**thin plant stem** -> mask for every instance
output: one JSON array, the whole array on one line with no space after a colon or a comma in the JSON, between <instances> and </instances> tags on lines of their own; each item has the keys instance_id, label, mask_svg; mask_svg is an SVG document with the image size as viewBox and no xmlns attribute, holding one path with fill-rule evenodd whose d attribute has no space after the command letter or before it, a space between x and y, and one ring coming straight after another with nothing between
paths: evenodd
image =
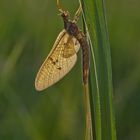
<instances>
[{"instance_id":1,"label":"thin plant stem","mask_svg":"<svg viewBox=\"0 0 140 140\"><path fill-rule=\"evenodd\" d=\"M86 121L86 125L85 136L85 140L92 140L93 137L91 136L93 135L92 132L92 125L91 114L90 103L89 94L88 83L85 85L83 85L84 91L84 101L85 113L86 119L85 117Z\"/></svg>"}]
</instances>

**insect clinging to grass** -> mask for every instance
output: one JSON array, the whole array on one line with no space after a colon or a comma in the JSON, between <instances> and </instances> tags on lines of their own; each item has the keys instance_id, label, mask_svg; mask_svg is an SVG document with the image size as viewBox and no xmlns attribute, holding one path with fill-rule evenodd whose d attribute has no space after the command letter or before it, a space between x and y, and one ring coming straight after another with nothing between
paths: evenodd
<instances>
[{"instance_id":1,"label":"insect clinging to grass","mask_svg":"<svg viewBox=\"0 0 140 140\"><path fill-rule=\"evenodd\" d=\"M35 81L35 86L36 90L40 91L45 89L49 87L58 81L62 78L72 69L75 64L77 60L77 53L80 47L81 47L82 51L83 79L83 84L86 85L88 81L89 65L89 48L86 36L85 35L78 27L77 24L76 24L79 18L82 11L81 3L80 5L74 16L73 20L70 20L69 13L62 8L60 4L59 0L57 0L57 7L63 20L64 24L64 28L60 33L57 38L54 44L52 49L44 62L38 72Z\"/></svg>"},{"instance_id":2,"label":"insect clinging to grass","mask_svg":"<svg viewBox=\"0 0 140 140\"><path fill-rule=\"evenodd\" d=\"M77 24L76 24L79 18L82 11L81 3L80 5L74 16L73 20L70 20L70 18L68 12L63 9L60 4L59 0L57 0L57 7L63 20L64 24L64 28L60 33L57 38L54 44L52 49L44 62L39 70L35 80L35 86L36 90L40 91L45 89L49 87L60 80L62 78L72 69L75 64L77 60L77 53L81 46L82 52L82 65L83 77L84 97L85 103L86 123L85 140L89 140L92 136L92 129L90 105L88 88L88 84L89 64L89 46L85 34L78 28Z\"/></svg>"}]
</instances>

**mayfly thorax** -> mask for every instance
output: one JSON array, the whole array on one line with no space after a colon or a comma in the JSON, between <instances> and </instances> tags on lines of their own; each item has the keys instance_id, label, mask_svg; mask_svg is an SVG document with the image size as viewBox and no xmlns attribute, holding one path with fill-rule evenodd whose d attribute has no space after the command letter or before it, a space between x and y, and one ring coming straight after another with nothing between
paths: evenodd
<instances>
[{"instance_id":1,"label":"mayfly thorax","mask_svg":"<svg viewBox=\"0 0 140 140\"><path fill-rule=\"evenodd\" d=\"M83 84L86 85L88 81L89 65L89 48L88 44L87 39L84 33L80 30L76 24L78 20L82 10L81 4L75 14L74 19L72 20L70 20L68 12L64 11L60 5L59 0L57 0L57 6L64 23L64 29L61 31L56 40L51 51L46 59L42 65L36 77L35 84L35 88L38 90L42 90L52 85L58 81L68 73L72 68L75 64L77 59L77 53L80 47L81 47L82 51L83 74Z\"/></svg>"}]
</instances>

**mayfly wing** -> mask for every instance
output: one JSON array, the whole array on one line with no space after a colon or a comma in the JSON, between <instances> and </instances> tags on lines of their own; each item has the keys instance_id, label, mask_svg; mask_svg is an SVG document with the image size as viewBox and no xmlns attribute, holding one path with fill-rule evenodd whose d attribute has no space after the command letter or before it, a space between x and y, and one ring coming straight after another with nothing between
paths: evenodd
<instances>
[{"instance_id":1,"label":"mayfly wing","mask_svg":"<svg viewBox=\"0 0 140 140\"><path fill-rule=\"evenodd\" d=\"M66 75L72 68L75 64L77 59L77 54L75 53L79 51L80 45L76 38L73 37L68 34L66 30L62 30L58 36L51 51L46 59L39 70L39 71L36 77L35 82L35 88L40 91L44 89L49 87L58 81Z\"/></svg>"}]
</instances>

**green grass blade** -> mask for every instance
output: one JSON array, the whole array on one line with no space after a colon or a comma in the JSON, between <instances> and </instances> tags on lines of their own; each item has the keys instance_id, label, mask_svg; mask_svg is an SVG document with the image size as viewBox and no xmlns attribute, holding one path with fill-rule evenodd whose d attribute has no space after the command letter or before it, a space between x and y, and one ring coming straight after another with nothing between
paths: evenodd
<instances>
[{"instance_id":1,"label":"green grass blade","mask_svg":"<svg viewBox=\"0 0 140 140\"><path fill-rule=\"evenodd\" d=\"M94 139L99 140L116 140L116 134L114 116L113 110L112 95L112 74L111 65L110 48L107 30L107 27L105 15L105 8L104 1L102 0L92 0L84 1L86 0L81 0L81 1L83 8L84 18L87 29L87 32L89 36L89 39L91 47L91 58L90 73L90 77L89 84L91 108L92 120L92 124L94 132L93 133Z\"/></svg>"}]
</instances>

